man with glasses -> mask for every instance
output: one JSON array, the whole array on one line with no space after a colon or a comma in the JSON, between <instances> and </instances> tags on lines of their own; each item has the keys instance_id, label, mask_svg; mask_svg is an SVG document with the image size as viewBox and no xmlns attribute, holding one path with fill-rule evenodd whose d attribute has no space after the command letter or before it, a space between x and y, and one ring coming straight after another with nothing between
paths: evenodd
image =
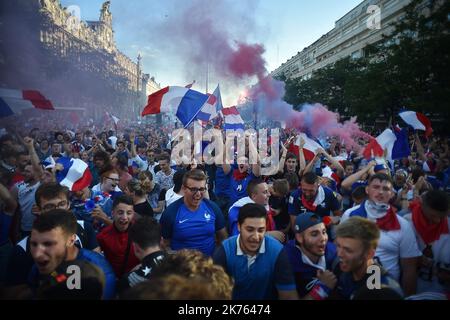
<instances>
[{"instance_id":1,"label":"man with glasses","mask_svg":"<svg viewBox=\"0 0 450 320\"><path fill-rule=\"evenodd\" d=\"M160 221L162 228L162 234L166 248L171 248L172 250L187 249L196 249L211 257L214 250L216 241L220 244L227 236L225 225L225 221L221 211L215 203L203 197L207 191L206 184L207 177L201 170L195 169L186 173L183 178L183 184L182 188L184 196L170 205L163 213Z\"/></svg>"},{"instance_id":2,"label":"man with glasses","mask_svg":"<svg viewBox=\"0 0 450 320\"><path fill-rule=\"evenodd\" d=\"M27 236L17 243L12 252L8 266L6 281L5 285L13 291L14 287L18 288L22 285L26 284L28 275L33 264L33 260L30 251L30 238ZM42 184L38 187L34 196L36 205L33 210L33 215L41 215L56 209L70 210L69 189L54 182ZM96 239L94 230L90 222L79 220L77 222L77 235L76 244L79 248L83 248L99 252L101 252Z\"/></svg>"}]
</instances>

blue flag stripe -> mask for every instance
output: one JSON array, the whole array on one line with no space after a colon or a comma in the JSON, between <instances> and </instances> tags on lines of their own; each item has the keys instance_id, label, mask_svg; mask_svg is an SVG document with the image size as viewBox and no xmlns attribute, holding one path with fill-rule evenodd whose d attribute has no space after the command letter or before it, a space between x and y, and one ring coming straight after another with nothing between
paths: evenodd
<instances>
[{"instance_id":1,"label":"blue flag stripe","mask_svg":"<svg viewBox=\"0 0 450 320\"><path fill-rule=\"evenodd\" d=\"M0 118L3 117L5 117L13 115L14 113L5 101L1 98L0 99Z\"/></svg>"},{"instance_id":2,"label":"blue flag stripe","mask_svg":"<svg viewBox=\"0 0 450 320\"><path fill-rule=\"evenodd\" d=\"M197 115L208 98L208 95L192 90L188 90L184 97L182 99L179 106L176 114L178 118L182 123L186 127L192 122Z\"/></svg>"}]
</instances>

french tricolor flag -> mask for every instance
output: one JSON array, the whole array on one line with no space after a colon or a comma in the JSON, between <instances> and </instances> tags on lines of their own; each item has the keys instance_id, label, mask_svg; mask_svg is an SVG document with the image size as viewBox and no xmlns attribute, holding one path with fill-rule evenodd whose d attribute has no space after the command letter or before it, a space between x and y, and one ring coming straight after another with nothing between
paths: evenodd
<instances>
[{"instance_id":1,"label":"french tricolor flag","mask_svg":"<svg viewBox=\"0 0 450 320\"><path fill-rule=\"evenodd\" d=\"M54 110L52 103L42 95L39 91L33 90L16 90L12 89L0 88L0 118L10 116L16 114L20 114L23 110L30 109L35 109Z\"/></svg>"},{"instance_id":2,"label":"french tricolor flag","mask_svg":"<svg viewBox=\"0 0 450 320\"><path fill-rule=\"evenodd\" d=\"M219 86L219 84L215 90L214 90L213 94L209 95L209 97L205 104L202 107L200 111L197 116L197 119L202 121L205 122L211 121L213 119L218 116L218 112L223 109Z\"/></svg>"},{"instance_id":3,"label":"french tricolor flag","mask_svg":"<svg viewBox=\"0 0 450 320\"><path fill-rule=\"evenodd\" d=\"M401 129L397 127L393 132L391 129L386 129L378 136L374 139L372 139L363 151L363 156L367 159L375 158L384 156L385 149L387 152L386 156L387 160L394 160L403 158L407 157L410 153L410 148L409 148L407 135L405 129Z\"/></svg>"},{"instance_id":4,"label":"french tricolor flag","mask_svg":"<svg viewBox=\"0 0 450 320\"><path fill-rule=\"evenodd\" d=\"M412 127L417 130L421 130L425 131L425 137L429 137L432 133L431 121L423 114L418 112L410 111L404 111L399 113L399 115L406 123Z\"/></svg>"},{"instance_id":5,"label":"french tricolor flag","mask_svg":"<svg viewBox=\"0 0 450 320\"><path fill-rule=\"evenodd\" d=\"M244 130L245 128L244 122L242 118L241 117L239 112L235 106L231 106L233 107L224 108L223 107L222 112L224 119L224 129L227 130L236 130L240 129Z\"/></svg>"},{"instance_id":6,"label":"french tricolor flag","mask_svg":"<svg viewBox=\"0 0 450 320\"><path fill-rule=\"evenodd\" d=\"M64 168L62 170L57 172L56 177L58 182L62 185L68 187L72 191L79 191L90 185L92 180L92 176L88 167L87 163L79 159L64 157L60 157L55 163L60 165Z\"/></svg>"},{"instance_id":7,"label":"french tricolor flag","mask_svg":"<svg viewBox=\"0 0 450 320\"><path fill-rule=\"evenodd\" d=\"M297 157L299 153L300 138L304 138L302 139L306 142L305 143L303 147L303 153L305 157L305 160L309 160L308 161L312 160L317 153L318 148L323 148L320 144L315 141L307 136L305 133L301 133L297 135L297 139L294 144L289 147L288 151L294 153Z\"/></svg>"},{"instance_id":8,"label":"french tricolor flag","mask_svg":"<svg viewBox=\"0 0 450 320\"><path fill-rule=\"evenodd\" d=\"M185 128L194 120L209 97L205 94L193 90L185 87L175 86L168 86L148 96L148 101L141 114L143 116L151 114L157 114L161 113L174 112Z\"/></svg>"}]
</instances>

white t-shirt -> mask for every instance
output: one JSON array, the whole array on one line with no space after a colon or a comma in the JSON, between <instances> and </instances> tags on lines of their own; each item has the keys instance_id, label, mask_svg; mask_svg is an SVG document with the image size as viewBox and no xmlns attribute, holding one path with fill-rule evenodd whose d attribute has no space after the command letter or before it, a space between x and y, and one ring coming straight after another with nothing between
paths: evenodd
<instances>
[{"instance_id":1,"label":"white t-shirt","mask_svg":"<svg viewBox=\"0 0 450 320\"><path fill-rule=\"evenodd\" d=\"M91 190L93 191L91 192L102 192L101 187L101 183L97 183L99 184L93 186ZM117 192L122 192L122 191L116 184L114 191Z\"/></svg>"},{"instance_id":2,"label":"white t-shirt","mask_svg":"<svg viewBox=\"0 0 450 320\"><path fill-rule=\"evenodd\" d=\"M433 275L431 281L427 281L419 277L417 284L417 293L428 292L438 292L443 293L445 290L443 286L442 286L435 275L437 270L436 269L438 263L445 265L446 269L450 267L450 234L442 234L439 239L431 243L431 247L433 255L433 266L434 270ZM420 236L415 229L414 225L412 221L412 215L407 213L404 217L409 223L416 236L418 247L421 252L425 249L426 245ZM450 228L450 219L448 219L449 230Z\"/></svg>"},{"instance_id":3,"label":"white t-shirt","mask_svg":"<svg viewBox=\"0 0 450 320\"><path fill-rule=\"evenodd\" d=\"M400 259L405 258L420 257L422 254L418 247L414 232L409 223L403 218L397 214L397 216L400 226L400 230L386 231L380 230L380 239L374 256L378 257L384 268L398 281L400 277ZM341 223L349 218L351 212L357 209L359 206L347 209L341 219Z\"/></svg>"},{"instance_id":4,"label":"white t-shirt","mask_svg":"<svg viewBox=\"0 0 450 320\"><path fill-rule=\"evenodd\" d=\"M116 149L116 146L118 138L115 136L111 136L107 139L109 140L111 145L113 149Z\"/></svg>"},{"instance_id":5,"label":"white t-shirt","mask_svg":"<svg viewBox=\"0 0 450 320\"><path fill-rule=\"evenodd\" d=\"M35 193L41 183L38 182L30 186L28 183L22 181L22 182L16 184L15 186L17 189L18 204L20 205L21 219L21 231L31 231L33 222L34 222L35 218L34 214L32 212L32 208L35 203Z\"/></svg>"},{"instance_id":6,"label":"white t-shirt","mask_svg":"<svg viewBox=\"0 0 450 320\"><path fill-rule=\"evenodd\" d=\"M167 191L165 195L166 207L167 207L174 202L179 199L183 197L183 196L178 194L173 191L173 187L168 190Z\"/></svg>"}]
</instances>

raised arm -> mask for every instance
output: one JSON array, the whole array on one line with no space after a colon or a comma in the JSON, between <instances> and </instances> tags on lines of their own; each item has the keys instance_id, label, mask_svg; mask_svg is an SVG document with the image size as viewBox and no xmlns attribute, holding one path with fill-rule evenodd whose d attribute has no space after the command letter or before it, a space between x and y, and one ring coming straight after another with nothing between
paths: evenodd
<instances>
[{"instance_id":1,"label":"raised arm","mask_svg":"<svg viewBox=\"0 0 450 320\"><path fill-rule=\"evenodd\" d=\"M312 171L313 168L318 159L319 159L321 152L319 151L314 157L306 166L304 170L304 173Z\"/></svg>"},{"instance_id":2,"label":"raised arm","mask_svg":"<svg viewBox=\"0 0 450 320\"><path fill-rule=\"evenodd\" d=\"M251 165L252 169L252 172L254 176L259 177L261 174L261 163L260 158L255 145L254 145L252 140L249 135L248 143L249 145L249 156L251 153L256 154L257 159L257 163ZM249 159L250 161L250 156Z\"/></svg>"},{"instance_id":3,"label":"raised arm","mask_svg":"<svg viewBox=\"0 0 450 320\"><path fill-rule=\"evenodd\" d=\"M419 157L422 161L426 161L427 160L425 154L424 149L417 132L414 135L415 140L416 144L417 154L418 152Z\"/></svg>"},{"instance_id":4,"label":"raised arm","mask_svg":"<svg viewBox=\"0 0 450 320\"><path fill-rule=\"evenodd\" d=\"M137 155L135 143L134 144L135 138L135 133L133 132L131 133L130 134L130 146L131 154L131 158L135 158Z\"/></svg>"},{"instance_id":5,"label":"raised arm","mask_svg":"<svg viewBox=\"0 0 450 320\"><path fill-rule=\"evenodd\" d=\"M327 159L334 167L337 171L339 175L343 174L344 173L344 169L340 163L334 158L324 150L322 150L322 153Z\"/></svg>"},{"instance_id":6,"label":"raised arm","mask_svg":"<svg viewBox=\"0 0 450 320\"><path fill-rule=\"evenodd\" d=\"M352 185L357 181L361 179L364 174L369 172L376 164L376 160L371 160L368 164L367 166L351 175L342 181L341 185L341 189L342 188L349 190L350 190Z\"/></svg>"},{"instance_id":7,"label":"raised arm","mask_svg":"<svg viewBox=\"0 0 450 320\"><path fill-rule=\"evenodd\" d=\"M17 203L12 193L1 183L0 184L0 198L4 203L4 213L9 215L13 215L15 212L17 207Z\"/></svg>"},{"instance_id":8,"label":"raised arm","mask_svg":"<svg viewBox=\"0 0 450 320\"><path fill-rule=\"evenodd\" d=\"M43 172L42 165L41 167L40 161L35 149L34 144L34 140L30 137L26 137L22 140L25 145L27 149L30 156L31 163L36 173L38 173L38 176L41 177Z\"/></svg>"},{"instance_id":9,"label":"raised arm","mask_svg":"<svg viewBox=\"0 0 450 320\"><path fill-rule=\"evenodd\" d=\"M288 138L284 144L281 144L282 150L283 150L282 155L280 159L278 172L284 172L284 167L287 154L288 151L287 148L291 143L294 137L293 135L292 137Z\"/></svg>"}]
</instances>

